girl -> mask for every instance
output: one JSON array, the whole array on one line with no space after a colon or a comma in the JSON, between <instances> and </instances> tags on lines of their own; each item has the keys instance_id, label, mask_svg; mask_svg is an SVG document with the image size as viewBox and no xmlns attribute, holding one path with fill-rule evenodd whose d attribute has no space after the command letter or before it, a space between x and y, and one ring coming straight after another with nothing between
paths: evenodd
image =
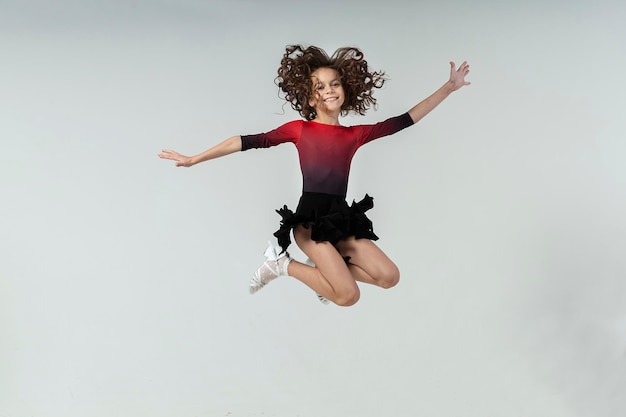
<instances>
[{"instance_id":1,"label":"girl","mask_svg":"<svg viewBox=\"0 0 626 417\"><path fill-rule=\"evenodd\" d=\"M364 144L378 138L395 133L419 121L453 92L470 83L464 80L469 71L469 65L464 61L458 69L451 61L450 79L431 95L403 114L376 124L345 127L340 124L339 117L351 112L363 115L377 101L372 95L374 88L381 88L385 81L385 73L371 71L360 50L353 47L339 48L330 58L320 47L287 46L275 81L285 98L304 119L289 122L267 133L232 137L197 155L188 157L171 150L163 150L159 157L176 161L176 166L189 167L201 162L253 148L265 148L292 141L298 150L303 178L303 192L295 213L285 206L277 211L282 217L280 229L274 233L281 248L270 245L265 252L266 261L254 274L250 284L250 292L254 293L279 276L291 276L301 281L315 291L323 302L329 300L340 306L350 306L358 301L360 294L357 282L372 284L384 288L391 288L399 282L399 269L373 242L378 239L365 212L373 207L373 199L367 195L363 200L348 205L345 200L351 160L357 149ZM292 259L286 250L291 242L291 232L300 249L310 258L305 264Z\"/></svg>"}]
</instances>

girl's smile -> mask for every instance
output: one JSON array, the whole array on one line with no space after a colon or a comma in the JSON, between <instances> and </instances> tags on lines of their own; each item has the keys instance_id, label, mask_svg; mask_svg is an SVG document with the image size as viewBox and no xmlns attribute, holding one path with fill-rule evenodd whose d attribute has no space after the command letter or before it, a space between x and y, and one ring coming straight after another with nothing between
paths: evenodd
<instances>
[{"instance_id":1,"label":"girl's smile","mask_svg":"<svg viewBox=\"0 0 626 417\"><path fill-rule=\"evenodd\" d=\"M329 116L333 118L338 118L340 112L345 100L345 94L338 72L334 69L326 67L321 67L311 74L314 92L309 103L316 111L317 115L322 117Z\"/></svg>"}]
</instances>

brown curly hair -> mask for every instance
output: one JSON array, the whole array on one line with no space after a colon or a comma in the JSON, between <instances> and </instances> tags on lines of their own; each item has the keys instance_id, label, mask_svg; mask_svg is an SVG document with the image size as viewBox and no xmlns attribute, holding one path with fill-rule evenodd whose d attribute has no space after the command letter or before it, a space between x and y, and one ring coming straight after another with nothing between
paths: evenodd
<instances>
[{"instance_id":1,"label":"brown curly hair","mask_svg":"<svg viewBox=\"0 0 626 417\"><path fill-rule=\"evenodd\" d=\"M325 51L315 46L304 48L300 45L288 45L286 49L281 62L275 82L284 95L284 99L307 120L314 120L317 115L314 108L309 104L309 99L314 92L311 74L318 69L323 67L335 69L339 74L345 94L345 100L341 109L342 117L352 111L363 116L371 106L376 106L376 100L372 95L374 88L381 88L386 80L384 72L370 72L367 62L359 49L354 47L343 47L336 50L330 58Z\"/></svg>"}]
</instances>

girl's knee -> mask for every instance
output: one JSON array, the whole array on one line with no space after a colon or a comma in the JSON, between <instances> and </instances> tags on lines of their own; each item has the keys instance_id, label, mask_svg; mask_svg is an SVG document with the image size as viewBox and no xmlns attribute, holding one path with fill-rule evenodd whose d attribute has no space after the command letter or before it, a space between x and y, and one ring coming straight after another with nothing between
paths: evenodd
<instances>
[{"instance_id":1,"label":"girl's knee","mask_svg":"<svg viewBox=\"0 0 626 417\"><path fill-rule=\"evenodd\" d=\"M353 288L341 290L342 291L337 292L334 302L340 306L351 306L355 304L359 301L360 297L360 292L357 286Z\"/></svg>"},{"instance_id":2,"label":"girl's knee","mask_svg":"<svg viewBox=\"0 0 626 417\"><path fill-rule=\"evenodd\" d=\"M391 264L393 265L382 275L381 279L379 279L380 287L387 289L394 287L398 284L400 278L400 274L399 270L395 264Z\"/></svg>"}]
</instances>

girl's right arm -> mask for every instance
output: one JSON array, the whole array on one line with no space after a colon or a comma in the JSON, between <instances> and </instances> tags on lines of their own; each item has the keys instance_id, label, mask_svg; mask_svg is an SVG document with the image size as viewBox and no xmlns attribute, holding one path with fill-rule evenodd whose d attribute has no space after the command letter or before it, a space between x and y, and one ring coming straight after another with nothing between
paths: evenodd
<instances>
[{"instance_id":1,"label":"girl's right arm","mask_svg":"<svg viewBox=\"0 0 626 417\"><path fill-rule=\"evenodd\" d=\"M176 161L176 166L190 167L198 163L217 158L231 154L242 150L242 145L241 136L234 136L229 138L209 149L201 153L194 156L186 156L172 150L163 150L158 156L163 159L167 159Z\"/></svg>"}]
</instances>

